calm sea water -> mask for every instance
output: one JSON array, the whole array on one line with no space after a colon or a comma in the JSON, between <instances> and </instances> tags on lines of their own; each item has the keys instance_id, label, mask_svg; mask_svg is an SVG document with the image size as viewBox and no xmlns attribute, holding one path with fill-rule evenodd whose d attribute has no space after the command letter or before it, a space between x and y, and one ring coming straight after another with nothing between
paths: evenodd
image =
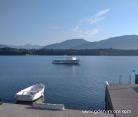
<instances>
[{"instance_id":1,"label":"calm sea water","mask_svg":"<svg viewBox=\"0 0 138 117\"><path fill-rule=\"evenodd\" d=\"M80 65L59 65L51 64L53 56L0 56L0 97L3 101L8 102L15 102L15 93L21 89L36 83L42 83L46 85L45 98L45 102L54 103L64 103L66 108L81 109L104 109L104 92L105 88L104 83L107 80L115 83L119 82L119 77L122 77L122 83L129 83L129 78L131 75L133 83L134 77L132 71L133 69L138 70L138 57L123 57L101 56L80 56Z\"/></svg>"}]
</instances>

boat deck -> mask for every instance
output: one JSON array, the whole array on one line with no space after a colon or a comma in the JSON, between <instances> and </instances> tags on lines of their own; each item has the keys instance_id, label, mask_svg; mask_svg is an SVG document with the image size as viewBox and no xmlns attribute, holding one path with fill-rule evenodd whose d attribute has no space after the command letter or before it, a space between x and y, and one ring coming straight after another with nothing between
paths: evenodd
<instances>
[{"instance_id":1,"label":"boat deck","mask_svg":"<svg viewBox=\"0 0 138 117\"><path fill-rule=\"evenodd\" d=\"M96 114L92 113L84 113L80 110L71 110L69 109L62 111L47 110L33 109L31 106L27 105L13 104L9 103L5 103L1 105L0 106L0 117L113 117L115 116L111 114L99 113Z\"/></svg>"}]
</instances>

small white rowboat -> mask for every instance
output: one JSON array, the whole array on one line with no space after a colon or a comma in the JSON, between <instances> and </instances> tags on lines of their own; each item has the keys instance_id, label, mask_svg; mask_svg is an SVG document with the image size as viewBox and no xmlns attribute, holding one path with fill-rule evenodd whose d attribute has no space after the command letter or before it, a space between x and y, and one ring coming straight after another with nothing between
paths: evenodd
<instances>
[{"instance_id":1,"label":"small white rowboat","mask_svg":"<svg viewBox=\"0 0 138 117\"><path fill-rule=\"evenodd\" d=\"M44 95L44 93L45 85L41 84L35 84L37 85L33 85L20 91L17 93L16 94L16 101L34 101L38 99Z\"/></svg>"}]
</instances>

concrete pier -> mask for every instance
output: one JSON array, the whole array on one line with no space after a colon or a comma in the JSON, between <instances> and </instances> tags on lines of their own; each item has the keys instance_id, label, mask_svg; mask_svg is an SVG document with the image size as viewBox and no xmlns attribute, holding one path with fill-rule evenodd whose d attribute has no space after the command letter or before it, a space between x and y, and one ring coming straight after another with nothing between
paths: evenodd
<instances>
[{"instance_id":1,"label":"concrete pier","mask_svg":"<svg viewBox=\"0 0 138 117\"><path fill-rule=\"evenodd\" d=\"M113 114L104 113L104 112L95 113L91 111L87 111L68 109L62 111L58 111L42 109L36 109L31 107L33 106L29 105L16 104L8 103L4 103L1 105L0 106L0 117L137 117L138 115L138 84L125 84L121 85L117 84L108 84L110 85L106 86L105 97L106 109L108 110L112 110Z\"/></svg>"},{"instance_id":2,"label":"concrete pier","mask_svg":"<svg viewBox=\"0 0 138 117\"><path fill-rule=\"evenodd\" d=\"M4 104L0 105L0 117L113 117L115 116L111 114L101 113L93 114L95 113L85 113L80 110L75 110L67 109L63 111L46 110L36 109L35 109L28 105L14 104L6 103L2 103Z\"/></svg>"},{"instance_id":3,"label":"concrete pier","mask_svg":"<svg viewBox=\"0 0 138 117\"><path fill-rule=\"evenodd\" d=\"M138 117L138 84L125 84L121 85L117 84L112 84L108 86L106 86L105 98L106 108L108 110L112 110L117 111L114 114L115 117Z\"/></svg>"}]
</instances>

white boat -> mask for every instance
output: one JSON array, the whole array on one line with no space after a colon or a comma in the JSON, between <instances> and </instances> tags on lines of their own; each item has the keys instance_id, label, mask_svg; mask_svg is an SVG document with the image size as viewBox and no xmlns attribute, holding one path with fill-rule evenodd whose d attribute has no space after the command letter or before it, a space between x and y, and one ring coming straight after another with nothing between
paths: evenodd
<instances>
[{"instance_id":1,"label":"white boat","mask_svg":"<svg viewBox=\"0 0 138 117\"><path fill-rule=\"evenodd\" d=\"M20 91L17 93L16 94L16 101L34 101L38 99L44 95L44 93L45 85L41 84L35 84L37 85L33 85Z\"/></svg>"},{"instance_id":2,"label":"white boat","mask_svg":"<svg viewBox=\"0 0 138 117\"><path fill-rule=\"evenodd\" d=\"M79 64L80 61L77 57L73 56L64 56L62 57L57 57L53 59L52 63L55 64Z\"/></svg>"}]
</instances>

